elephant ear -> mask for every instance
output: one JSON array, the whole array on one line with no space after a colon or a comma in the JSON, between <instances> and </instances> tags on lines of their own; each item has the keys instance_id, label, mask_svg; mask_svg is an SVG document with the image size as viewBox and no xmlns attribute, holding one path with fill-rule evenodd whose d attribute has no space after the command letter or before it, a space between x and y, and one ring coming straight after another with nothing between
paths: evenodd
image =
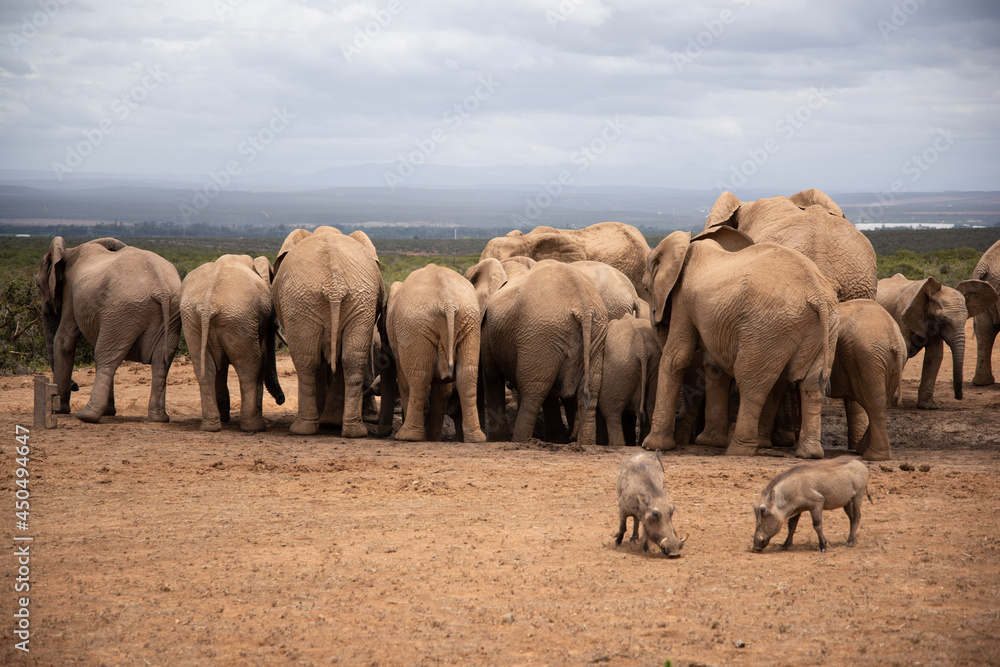
<instances>
[{"instance_id":1,"label":"elephant ear","mask_svg":"<svg viewBox=\"0 0 1000 667\"><path fill-rule=\"evenodd\" d=\"M274 276L274 269L266 256L258 256L253 261L254 270L267 282L271 283Z\"/></svg>"},{"instance_id":2,"label":"elephant ear","mask_svg":"<svg viewBox=\"0 0 1000 667\"><path fill-rule=\"evenodd\" d=\"M654 325L663 322L669 296L680 275L691 240L691 232L677 231L664 238L648 256L646 273L644 277L644 285L651 298L651 320Z\"/></svg>"},{"instance_id":3,"label":"elephant ear","mask_svg":"<svg viewBox=\"0 0 1000 667\"><path fill-rule=\"evenodd\" d=\"M711 240L716 242L724 249L730 252L737 252L754 244L754 242L749 236L735 228L724 226L718 226L700 233L691 239L692 243L698 241Z\"/></svg>"},{"instance_id":4,"label":"elephant ear","mask_svg":"<svg viewBox=\"0 0 1000 667\"><path fill-rule=\"evenodd\" d=\"M969 317L973 317L987 310L996 306L998 302L998 295L995 289L987 282L981 280L969 279L959 283L956 288L965 298Z\"/></svg>"},{"instance_id":5,"label":"elephant ear","mask_svg":"<svg viewBox=\"0 0 1000 667\"><path fill-rule=\"evenodd\" d=\"M359 242L368 251L379 266L381 268L381 264L378 258L376 248L368 236L362 230L357 230L348 235L351 238Z\"/></svg>"},{"instance_id":6,"label":"elephant ear","mask_svg":"<svg viewBox=\"0 0 1000 667\"><path fill-rule=\"evenodd\" d=\"M288 234L280 249L274 263L272 276L276 275L285 255L298 243L312 235L312 232L304 229L297 229Z\"/></svg>"},{"instance_id":7,"label":"elephant ear","mask_svg":"<svg viewBox=\"0 0 1000 667\"><path fill-rule=\"evenodd\" d=\"M44 274L44 279L39 281L40 286L44 285L49 292L42 297L50 302L56 312L61 312L61 300L65 266L64 256L66 251L65 240L60 236L55 236L52 241L49 250L43 258L40 273Z\"/></svg>"},{"instance_id":8,"label":"elephant ear","mask_svg":"<svg viewBox=\"0 0 1000 667\"><path fill-rule=\"evenodd\" d=\"M928 277L923 283L913 298L903 311L901 318L902 322L913 332L922 334L925 330L929 305L934 295L941 291L941 283L932 277Z\"/></svg>"},{"instance_id":9,"label":"elephant ear","mask_svg":"<svg viewBox=\"0 0 1000 667\"><path fill-rule=\"evenodd\" d=\"M507 282L507 275L501 263L494 258L487 258L469 268L465 274L466 279L470 281L474 287L477 295L481 316L485 317L485 306L488 299Z\"/></svg>"},{"instance_id":10,"label":"elephant ear","mask_svg":"<svg viewBox=\"0 0 1000 667\"><path fill-rule=\"evenodd\" d=\"M707 217L705 225L705 229L725 224L729 226L736 227L735 219L731 225L729 221L743 202L732 193L728 191L724 191L717 199Z\"/></svg>"},{"instance_id":11,"label":"elephant ear","mask_svg":"<svg viewBox=\"0 0 1000 667\"><path fill-rule=\"evenodd\" d=\"M552 259L563 262L579 261L588 259L584 245L577 239L568 236L562 233L549 233L539 233L536 239L534 233L527 235L526 239L531 239L530 256L537 261Z\"/></svg>"}]
</instances>

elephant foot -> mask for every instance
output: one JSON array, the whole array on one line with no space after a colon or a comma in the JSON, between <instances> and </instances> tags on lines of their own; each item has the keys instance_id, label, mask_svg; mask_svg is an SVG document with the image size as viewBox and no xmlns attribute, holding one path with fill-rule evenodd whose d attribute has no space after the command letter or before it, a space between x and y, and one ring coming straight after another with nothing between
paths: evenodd
<instances>
[{"instance_id":1,"label":"elephant foot","mask_svg":"<svg viewBox=\"0 0 1000 667\"><path fill-rule=\"evenodd\" d=\"M824 453L821 445L817 442L806 441L800 440L796 445L793 451L794 456L805 459L820 459L824 458Z\"/></svg>"},{"instance_id":2,"label":"elephant foot","mask_svg":"<svg viewBox=\"0 0 1000 667\"><path fill-rule=\"evenodd\" d=\"M468 443L481 443L486 441L486 437L481 429L476 429L470 432L463 433L464 441Z\"/></svg>"},{"instance_id":3,"label":"elephant foot","mask_svg":"<svg viewBox=\"0 0 1000 667\"><path fill-rule=\"evenodd\" d=\"M916 407L919 409L932 410L938 409L937 403L932 399L928 399L924 400L918 400Z\"/></svg>"},{"instance_id":4,"label":"elephant foot","mask_svg":"<svg viewBox=\"0 0 1000 667\"><path fill-rule=\"evenodd\" d=\"M725 454L728 456L756 456L758 448L756 444L746 444L734 442L727 447Z\"/></svg>"},{"instance_id":5,"label":"elephant foot","mask_svg":"<svg viewBox=\"0 0 1000 667\"><path fill-rule=\"evenodd\" d=\"M869 447L862 454L862 458L867 461L883 461L891 459L891 453L889 449L882 450Z\"/></svg>"},{"instance_id":6,"label":"elephant foot","mask_svg":"<svg viewBox=\"0 0 1000 667\"><path fill-rule=\"evenodd\" d=\"M213 421L203 420L200 426L200 431L211 432L217 432L221 431L221 421Z\"/></svg>"},{"instance_id":7,"label":"elephant foot","mask_svg":"<svg viewBox=\"0 0 1000 667\"><path fill-rule=\"evenodd\" d=\"M411 427L404 423L394 436L396 440L407 441L423 441L426 439L424 429Z\"/></svg>"},{"instance_id":8,"label":"elephant foot","mask_svg":"<svg viewBox=\"0 0 1000 667\"><path fill-rule=\"evenodd\" d=\"M342 437L349 438L366 438L368 434L367 429L362 421L355 423L345 423L342 427Z\"/></svg>"},{"instance_id":9,"label":"elephant foot","mask_svg":"<svg viewBox=\"0 0 1000 667\"><path fill-rule=\"evenodd\" d=\"M663 451L675 449L676 444L673 438L669 436L651 433L642 441L642 446L644 449L657 451Z\"/></svg>"},{"instance_id":10,"label":"elephant foot","mask_svg":"<svg viewBox=\"0 0 1000 667\"><path fill-rule=\"evenodd\" d=\"M727 435L719 433L710 433L706 431L698 435L695 439L695 444L720 448L726 448L729 444Z\"/></svg>"},{"instance_id":11,"label":"elephant foot","mask_svg":"<svg viewBox=\"0 0 1000 667\"><path fill-rule=\"evenodd\" d=\"M266 430L266 423L263 417L252 417L254 418L241 419L240 427L243 432L257 432Z\"/></svg>"},{"instance_id":12,"label":"elephant foot","mask_svg":"<svg viewBox=\"0 0 1000 667\"><path fill-rule=\"evenodd\" d=\"M147 420L148 422L163 423L169 423L170 419L168 415L164 409L163 411L151 411L148 413Z\"/></svg>"},{"instance_id":13,"label":"elephant foot","mask_svg":"<svg viewBox=\"0 0 1000 667\"><path fill-rule=\"evenodd\" d=\"M76 413L76 418L86 423L98 423L104 411L98 411L93 409L88 405Z\"/></svg>"},{"instance_id":14,"label":"elephant foot","mask_svg":"<svg viewBox=\"0 0 1000 667\"><path fill-rule=\"evenodd\" d=\"M290 433L297 435L312 435L318 432L319 426L318 420L303 420L298 417L295 417L290 427Z\"/></svg>"},{"instance_id":15,"label":"elephant foot","mask_svg":"<svg viewBox=\"0 0 1000 667\"><path fill-rule=\"evenodd\" d=\"M972 384L975 386L989 386L995 383L995 377L991 374L975 374L972 380Z\"/></svg>"},{"instance_id":16,"label":"elephant foot","mask_svg":"<svg viewBox=\"0 0 1000 667\"><path fill-rule=\"evenodd\" d=\"M115 416L117 413L116 407L113 405L107 407L104 411L103 415L106 416Z\"/></svg>"}]
</instances>

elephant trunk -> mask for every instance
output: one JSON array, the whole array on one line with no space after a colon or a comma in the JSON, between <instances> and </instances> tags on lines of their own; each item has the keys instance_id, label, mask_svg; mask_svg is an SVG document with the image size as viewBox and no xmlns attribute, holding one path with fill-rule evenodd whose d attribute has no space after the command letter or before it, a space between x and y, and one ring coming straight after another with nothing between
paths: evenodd
<instances>
[{"instance_id":1,"label":"elephant trunk","mask_svg":"<svg viewBox=\"0 0 1000 667\"><path fill-rule=\"evenodd\" d=\"M952 339L947 341L952 351L953 371L953 381L954 395L956 399L962 399L963 396L962 389L965 343L964 328L959 329Z\"/></svg>"},{"instance_id":2,"label":"elephant trunk","mask_svg":"<svg viewBox=\"0 0 1000 667\"><path fill-rule=\"evenodd\" d=\"M286 399L280 386L276 369L276 326L273 316L269 322L265 334L265 352L264 383L268 392L274 399L278 405L282 405Z\"/></svg>"}]
</instances>

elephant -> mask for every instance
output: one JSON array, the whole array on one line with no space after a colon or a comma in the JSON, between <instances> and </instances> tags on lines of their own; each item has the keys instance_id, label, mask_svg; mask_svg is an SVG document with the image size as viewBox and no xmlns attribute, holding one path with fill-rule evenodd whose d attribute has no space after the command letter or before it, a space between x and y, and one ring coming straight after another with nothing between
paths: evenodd
<instances>
[{"instance_id":1,"label":"elephant","mask_svg":"<svg viewBox=\"0 0 1000 667\"><path fill-rule=\"evenodd\" d=\"M992 353L995 341L1000 329L1000 304L992 308L988 308L974 317L974 328L977 345L977 357L975 374L972 381L974 385L981 386L991 385L995 381L992 369ZM972 274L971 278L987 282L1000 294L1000 241L996 241L981 257Z\"/></svg>"},{"instance_id":2,"label":"elephant","mask_svg":"<svg viewBox=\"0 0 1000 667\"><path fill-rule=\"evenodd\" d=\"M505 415L504 385L508 380L519 394L520 403L512 436L513 441L525 441L531 438L538 412L547 398L577 399L571 411L580 419L574 426L578 444L596 444L596 411L601 385L604 345L608 322L606 309L593 283L580 271L567 264L551 260L539 261L529 270L507 280L502 266L496 266L494 258L488 258L466 271L479 293L487 292L481 343L481 369L485 391L488 436L493 439L508 439L509 429ZM490 296L484 285L498 285Z\"/></svg>"},{"instance_id":3,"label":"elephant","mask_svg":"<svg viewBox=\"0 0 1000 667\"><path fill-rule=\"evenodd\" d=\"M839 303L840 324L831 376L830 397L844 399L847 418L849 448L854 449L866 460L887 460L892 458L886 423L886 411L889 402L898 389L906 359L906 343L892 316L874 300L858 299Z\"/></svg>"},{"instance_id":4,"label":"elephant","mask_svg":"<svg viewBox=\"0 0 1000 667\"><path fill-rule=\"evenodd\" d=\"M721 194L708 216L705 230L721 226L733 227L747 234L755 243L770 242L797 250L815 262L821 272L834 285L839 301L861 298L874 299L877 285L876 257L871 243L854 225L845 219L841 210L825 193L814 188L788 197L773 197L744 203L728 191Z\"/></svg>"},{"instance_id":5,"label":"elephant","mask_svg":"<svg viewBox=\"0 0 1000 667\"><path fill-rule=\"evenodd\" d=\"M278 380L275 363L276 320L271 295L271 264L266 257L251 258L247 255L223 255L213 262L206 263L190 272L183 280L180 307L182 324L201 391L202 416L201 431L221 431L221 423L230 420L230 395L227 383L229 365L233 365L239 379L241 400L240 427L242 431L263 431L266 427L262 412L263 384L279 406L284 403L284 396Z\"/></svg>"},{"instance_id":6,"label":"elephant","mask_svg":"<svg viewBox=\"0 0 1000 667\"><path fill-rule=\"evenodd\" d=\"M619 270L603 262L588 260L583 260L570 263L576 268L581 270L592 280L606 307L609 320L616 320L629 314L638 315L641 301L630 279Z\"/></svg>"},{"instance_id":7,"label":"elephant","mask_svg":"<svg viewBox=\"0 0 1000 667\"><path fill-rule=\"evenodd\" d=\"M746 235L723 226L691 238L690 232L677 231L669 235L649 254L644 282L649 295L652 325L668 330L661 358L651 431L642 444L647 449L666 450L675 448L674 426L682 380L700 341L706 368L714 367L735 378L741 396L734 435L725 452L729 455L753 455L757 452L759 431L765 423L769 432L778 403L773 399L789 383L799 382L802 410L802 428L794 453L801 458L823 458L820 431L823 391L829 378L839 325L836 291L812 261L798 252L773 243L753 243ZM711 382L707 389L706 434L725 443L729 382Z\"/></svg>"},{"instance_id":8,"label":"elephant","mask_svg":"<svg viewBox=\"0 0 1000 667\"><path fill-rule=\"evenodd\" d=\"M932 277L921 280L910 280L898 273L893 276L879 281L876 301L896 320L907 345L907 358L915 356L921 349L925 349L917 402L918 409L936 409L937 405L933 398L935 381L943 358L944 343L948 344L952 352L954 397L962 399L963 368L965 345L965 322L992 307L996 308L997 294L990 284L981 280L971 279L960 282L955 288L945 286Z\"/></svg>"},{"instance_id":9,"label":"elephant","mask_svg":"<svg viewBox=\"0 0 1000 667\"><path fill-rule=\"evenodd\" d=\"M177 269L168 261L152 252L132 247L112 238L99 238L69 249L62 237L56 236L42 259L35 281L41 293L43 330L46 342L46 353L51 366L60 401L59 413L69 413L75 349L81 335L93 344L96 369L94 384L87 405L75 414L82 421L96 424L103 415L115 416L114 375L122 360L138 361L152 366L152 383L148 408L148 421L169 422L165 406L166 379L179 342L181 323L179 310L181 282Z\"/></svg>"},{"instance_id":10,"label":"elephant","mask_svg":"<svg viewBox=\"0 0 1000 667\"><path fill-rule=\"evenodd\" d=\"M526 234L518 230L511 231L506 236L490 239L481 255L480 260L491 258L502 260L517 256L526 256L536 260L552 259L564 262L583 260L595 260L611 265L626 275L638 292L645 267L645 258L649 251L649 246L641 232L633 226L618 222L602 222L580 229L565 230L544 226L538 227Z\"/></svg>"},{"instance_id":11,"label":"elephant","mask_svg":"<svg viewBox=\"0 0 1000 667\"><path fill-rule=\"evenodd\" d=\"M276 315L284 333L298 378L298 412L290 427L290 433L304 435L317 433L321 418L341 424L343 438L367 437L367 429L362 420L363 384L372 350L373 335L385 292L376 250L367 235L358 230L346 236L335 227L320 226L313 232L301 229L290 232L275 260L272 293Z\"/></svg>"},{"instance_id":12,"label":"elephant","mask_svg":"<svg viewBox=\"0 0 1000 667\"><path fill-rule=\"evenodd\" d=\"M476 293L470 282L453 270L432 263L414 271L402 282L394 282L390 288L386 310L386 334L395 362L394 368L382 371L382 410L392 412L395 402L393 375L394 369L404 410L404 423L395 435L397 440L440 440L445 410L453 388L457 388L462 414L456 425L456 440L460 437L466 442L483 442L487 439L481 429L476 405L480 346L480 314ZM431 395L429 420L425 426L424 405L429 390Z\"/></svg>"},{"instance_id":13,"label":"elephant","mask_svg":"<svg viewBox=\"0 0 1000 667\"><path fill-rule=\"evenodd\" d=\"M662 346L655 337L650 321L637 318L630 314L609 322L606 336L600 398L598 402L599 417L603 417L608 445L617 447L636 445L635 426L640 425L640 439L647 435L653 406L656 398L656 381ZM601 419L598 423L598 437L600 442Z\"/></svg>"}]
</instances>

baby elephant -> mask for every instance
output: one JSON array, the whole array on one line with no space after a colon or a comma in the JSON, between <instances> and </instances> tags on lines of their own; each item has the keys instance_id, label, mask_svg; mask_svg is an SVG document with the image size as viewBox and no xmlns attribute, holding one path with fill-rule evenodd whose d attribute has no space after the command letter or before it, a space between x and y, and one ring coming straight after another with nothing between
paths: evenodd
<instances>
[{"instance_id":1,"label":"baby elephant","mask_svg":"<svg viewBox=\"0 0 1000 667\"><path fill-rule=\"evenodd\" d=\"M869 474L866 465L859 460L841 457L799 464L773 478L762 492L759 505L754 508L756 523L752 551L760 553L788 519L788 535L781 548L785 550L791 546L794 532L802 512L810 512L819 541L820 551L825 553L828 543L822 532L822 511L843 507L850 520L850 530L847 545L854 546L861 515L861 504L865 495L872 501L867 489Z\"/></svg>"},{"instance_id":2,"label":"baby elephant","mask_svg":"<svg viewBox=\"0 0 1000 667\"><path fill-rule=\"evenodd\" d=\"M637 541L640 521L643 528L643 552L649 552L649 541L655 542L668 557L675 558L680 556L680 552L687 538L678 539L671 522L675 508L668 498L664 485L664 471L659 453L642 451L632 454L623 462L618 475L617 488L619 496L620 524L615 544L620 547L626 528L627 517L633 517L633 531L631 541Z\"/></svg>"}]
</instances>

